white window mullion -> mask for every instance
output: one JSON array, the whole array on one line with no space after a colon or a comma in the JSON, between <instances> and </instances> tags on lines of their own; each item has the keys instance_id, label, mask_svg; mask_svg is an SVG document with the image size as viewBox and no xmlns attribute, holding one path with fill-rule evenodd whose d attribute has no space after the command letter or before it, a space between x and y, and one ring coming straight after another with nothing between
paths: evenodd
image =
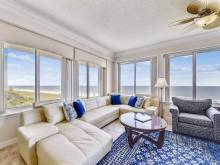
<instances>
[{"instance_id":1,"label":"white window mullion","mask_svg":"<svg viewBox=\"0 0 220 165\"><path fill-rule=\"evenodd\" d=\"M192 92L193 99L196 99L196 53L194 53L193 56L193 67L192 65L193 69L192 67L193 73L193 81L191 82L193 82L192 86L193 88L193 92L192 90L193 94Z\"/></svg>"},{"instance_id":2,"label":"white window mullion","mask_svg":"<svg viewBox=\"0 0 220 165\"><path fill-rule=\"evenodd\" d=\"M87 94L86 98L89 98L90 88L90 82L89 84L90 78L89 71L90 67L89 69L89 64L88 63L86 64L87 68Z\"/></svg>"},{"instance_id":3,"label":"white window mullion","mask_svg":"<svg viewBox=\"0 0 220 165\"><path fill-rule=\"evenodd\" d=\"M135 96L136 94L136 62L134 65L134 92L133 90Z\"/></svg>"},{"instance_id":4,"label":"white window mullion","mask_svg":"<svg viewBox=\"0 0 220 165\"><path fill-rule=\"evenodd\" d=\"M34 51L36 52L35 55L35 104L38 103L39 103L40 99L40 57L39 52L38 50Z\"/></svg>"},{"instance_id":5,"label":"white window mullion","mask_svg":"<svg viewBox=\"0 0 220 165\"><path fill-rule=\"evenodd\" d=\"M0 43L0 113L4 113L4 99L5 101L4 96L4 64L3 60L4 62L3 49L3 43Z\"/></svg>"}]
</instances>

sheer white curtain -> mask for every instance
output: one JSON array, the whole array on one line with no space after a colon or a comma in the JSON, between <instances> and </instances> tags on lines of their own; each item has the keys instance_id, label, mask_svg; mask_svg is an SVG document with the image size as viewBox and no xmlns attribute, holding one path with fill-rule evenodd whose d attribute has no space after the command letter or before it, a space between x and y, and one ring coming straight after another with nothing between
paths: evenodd
<instances>
[{"instance_id":1,"label":"sheer white curtain","mask_svg":"<svg viewBox=\"0 0 220 165\"><path fill-rule=\"evenodd\" d=\"M0 113L4 113L4 71L3 58L4 60L3 55L3 43L0 43Z\"/></svg>"},{"instance_id":2,"label":"sheer white curtain","mask_svg":"<svg viewBox=\"0 0 220 165\"><path fill-rule=\"evenodd\" d=\"M65 102L69 102L68 103L73 101L73 76L72 78L73 72L73 61L69 59L64 58L63 61L63 74L62 74L63 76L62 81L63 79L62 88L63 98Z\"/></svg>"},{"instance_id":3,"label":"sheer white curtain","mask_svg":"<svg viewBox=\"0 0 220 165\"><path fill-rule=\"evenodd\" d=\"M166 54L163 56L163 60L165 65L165 77L169 86L170 83L170 59L168 54ZM169 101L169 88L166 88L165 91L165 101Z\"/></svg>"},{"instance_id":4,"label":"sheer white curtain","mask_svg":"<svg viewBox=\"0 0 220 165\"><path fill-rule=\"evenodd\" d=\"M158 88L154 87L157 81L158 73L157 65L158 67L157 63L158 63L157 57L153 57L151 60L151 95L153 96L157 96L157 89Z\"/></svg>"}]
</instances>

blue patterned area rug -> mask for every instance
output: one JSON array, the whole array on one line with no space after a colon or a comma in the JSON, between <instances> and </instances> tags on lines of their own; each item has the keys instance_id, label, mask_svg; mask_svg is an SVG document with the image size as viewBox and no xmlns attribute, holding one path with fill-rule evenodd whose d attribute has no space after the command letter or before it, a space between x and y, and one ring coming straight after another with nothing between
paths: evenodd
<instances>
[{"instance_id":1,"label":"blue patterned area rug","mask_svg":"<svg viewBox=\"0 0 220 165\"><path fill-rule=\"evenodd\" d=\"M134 146L132 150L128 145L127 136L124 132L113 144L112 150L97 164L99 165L129 165L127 164L134 165L146 165L150 164L163 165L167 164L171 165L175 164L176 165L209 165L209 164L214 165L220 165L220 145L209 141L189 136L182 135L173 133L169 131L165 131L165 140L164 145L161 149L157 149L154 145L144 139L140 139ZM158 135L154 132L151 136L155 137Z\"/></svg>"}]
</instances>

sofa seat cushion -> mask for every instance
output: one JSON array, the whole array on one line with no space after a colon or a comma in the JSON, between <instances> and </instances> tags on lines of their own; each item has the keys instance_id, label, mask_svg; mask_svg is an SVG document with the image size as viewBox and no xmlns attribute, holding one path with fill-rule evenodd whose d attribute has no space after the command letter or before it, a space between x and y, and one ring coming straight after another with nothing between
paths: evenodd
<instances>
[{"instance_id":1,"label":"sofa seat cushion","mask_svg":"<svg viewBox=\"0 0 220 165\"><path fill-rule=\"evenodd\" d=\"M59 133L66 137L72 144L73 145L79 149L85 156L87 158L88 164L95 164L111 149L112 143L112 137L108 134L100 129L92 125L77 119L73 121L68 123L67 122L63 122L56 125L59 129Z\"/></svg>"},{"instance_id":2,"label":"sofa seat cushion","mask_svg":"<svg viewBox=\"0 0 220 165\"><path fill-rule=\"evenodd\" d=\"M126 105L114 105L114 106L119 108L120 109L120 113L122 114L130 112L142 112L146 113L150 115L157 115L157 107L148 107L148 109L140 108L130 107L132 106Z\"/></svg>"},{"instance_id":3,"label":"sofa seat cushion","mask_svg":"<svg viewBox=\"0 0 220 165\"><path fill-rule=\"evenodd\" d=\"M56 134L39 142L37 145L37 149L38 163L40 165L47 165L45 164L58 165L63 164L67 165L71 165L75 164L80 165L87 165L88 163L88 161L84 153L76 146L63 135L61 134Z\"/></svg>"},{"instance_id":4,"label":"sofa seat cushion","mask_svg":"<svg viewBox=\"0 0 220 165\"><path fill-rule=\"evenodd\" d=\"M91 110L86 112L80 119L81 120L89 123L95 125L100 122L108 118L109 118L114 115L117 114L119 115L119 108L109 105L110 106L105 106Z\"/></svg>"},{"instance_id":5,"label":"sofa seat cushion","mask_svg":"<svg viewBox=\"0 0 220 165\"><path fill-rule=\"evenodd\" d=\"M191 124L200 126L211 127L211 128L213 127L213 123L212 122L207 116L203 115L196 114L184 113L180 113L179 116L179 122Z\"/></svg>"},{"instance_id":6,"label":"sofa seat cushion","mask_svg":"<svg viewBox=\"0 0 220 165\"><path fill-rule=\"evenodd\" d=\"M45 122L40 122L38 123L25 126L19 127L18 130L24 137L28 142L29 140L29 143L33 143L38 141L42 139L57 133L58 132L58 128L52 124Z\"/></svg>"}]
</instances>

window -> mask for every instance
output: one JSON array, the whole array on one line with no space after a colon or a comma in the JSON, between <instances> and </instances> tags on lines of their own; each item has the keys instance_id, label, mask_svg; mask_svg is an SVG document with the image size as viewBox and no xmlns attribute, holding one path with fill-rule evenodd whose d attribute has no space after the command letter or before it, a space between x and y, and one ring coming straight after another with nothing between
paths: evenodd
<instances>
[{"instance_id":1,"label":"window","mask_svg":"<svg viewBox=\"0 0 220 165\"><path fill-rule=\"evenodd\" d=\"M100 78L99 69L100 69L98 65L93 64L89 63L81 62L79 64L79 97L81 98L85 98L99 96L99 82Z\"/></svg>"},{"instance_id":2,"label":"window","mask_svg":"<svg viewBox=\"0 0 220 165\"><path fill-rule=\"evenodd\" d=\"M213 102L220 102L220 77L219 79L220 71L220 51L208 51L210 52L194 53L192 55L171 57L170 60L170 96L186 97L192 99L202 99L209 98L213 99Z\"/></svg>"},{"instance_id":3,"label":"window","mask_svg":"<svg viewBox=\"0 0 220 165\"><path fill-rule=\"evenodd\" d=\"M136 94L150 94L151 92L151 78L150 74L151 76L150 70L151 72L150 65L150 61L146 61L142 62L136 63Z\"/></svg>"},{"instance_id":4,"label":"window","mask_svg":"<svg viewBox=\"0 0 220 165\"><path fill-rule=\"evenodd\" d=\"M35 100L35 51L34 49L16 46L12 46L6 45L3 52L4 56L5 84L5 108L9 109L13 108L17 108L32 105Z\"/></svg>"},{"instance_id":5,"label":"window","mask_svg":"<svg viewBox=\"0 0 220 165\"><path fill-rule=\"evenodd\" d=\"M79 97L82 98L86 98L87 96L87 64L80 63L79 66Z\"/></svg>"},{"instance_id":6,"label":"window","mask_svg":"<svg viewBox=\"0 0 220 165\"><path fill-rule=\"evenodd\" d=\"M98 66L94 65L89 65L89 97L94 97L99 95L99 72L98 68L99 70Z\"/></svg>"},{"instance_id":7,"label":"window","mask_svg":"<svg viewBox=\"0 0 220 165\"><path fill-rule=\"evenodd\" d=\"M61 69L62 67L61 60L57 58L47 56L40 54L40 95L40 101L45 101L56 100L61 99Z\"/></svg>"},{"instance_id":8,"label":"window","mask_svg":"<svg viewBox=\"0 0 220 165\"><path fill-rule=\"evenodd\" d=\"M134 68L135 64L122 64L120 70L121 79L120 82L121 83L120 86L120 92L124 94L130 95L134 94L134 75L135 69L134 71L135 67Z\"/></svg>"},{"instance_id":9,"label":"window","mask_svg":"<svg viewBox=\"0 0 220 165\"><path fill-rule=\"evenodd\" d=\"M4 72L3 76L4 80L3 83L4 89L0 97L5 99L0 100L2 104L0 108L4 110L9 109L21 108L34 105L32 103L38 103L44 101L48 101L61 99L61 83L62 63L62 59L58 56L51 53L39 50L37 54L34 48L30 48L23 46L16 45L12 44L4 43L3 52L3 66L2 68Z\"/></svg>"},{"instance_id":10,"label":"window","mask_svg":"<svg viewBox=\"0 0 220 165\"><path fill-rule=\"evenodd\" d=\"M133 63L125 64L120 64L120 92L124 94L130 95L135 94L150 94L151 92L151 61L144 61L142 62Z\"/></svg>"},{"instance_id":11,"label":"window","mask_svg":"<svg viewBox=\"0 0 220 165\"><path fill-rule=\"evenodd\" d=\"M188 55L184 56L178 56L171 58L170 65L170 90L171 96L190 98L192 98L192 87L193 83L192 78L193 78L192 65L192 55Z\"/></svg>"},{"instance_id":12,"label":"window","mask_svg":"<svg viewBox=\"0 0 220 165\"><path fill-rule=\"evenodd\" d=\"M220 102L220 51L211 51L213 52L209 52L199 53L197 54L196 65L196 77L197 75L196 84L196 97L197 99L212 98L213 100L213 102Z\"/></svg>"}]
</instances>

